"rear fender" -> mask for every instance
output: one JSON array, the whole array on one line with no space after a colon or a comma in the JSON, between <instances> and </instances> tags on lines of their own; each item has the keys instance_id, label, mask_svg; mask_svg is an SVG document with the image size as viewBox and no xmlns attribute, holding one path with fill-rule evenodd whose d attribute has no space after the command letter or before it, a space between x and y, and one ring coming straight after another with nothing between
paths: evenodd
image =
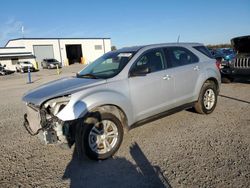
<instances>
[{"instance_id":1,"label":"rear fender","mask_svg":"<svg viewBox=\"0 0 250 188\"><path fill-rule=\"evenodd\" d=\"M217 81L218 87L218 92L220 88L221 79L219 71L218 72L211 68L210 68L205 71L207 72L204 72L201 74L200 75L197 82L195 89L195 93L194 100L197 101L199 97L200 91L204 83L209 79L213 79Z\"/></svg>"}]
</instances>

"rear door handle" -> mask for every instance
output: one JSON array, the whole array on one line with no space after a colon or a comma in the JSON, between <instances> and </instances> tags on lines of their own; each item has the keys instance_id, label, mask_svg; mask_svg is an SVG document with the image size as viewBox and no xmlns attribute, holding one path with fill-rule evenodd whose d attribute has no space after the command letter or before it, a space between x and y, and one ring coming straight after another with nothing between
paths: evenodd
<instances>
[{"instance_id":1,"label":"rear door handle","mask_svg":"<svg viewBox=\"0 0 250 188\"><path fill-rule=\"evenodd\" d=\"M172 77L170 75L166 75L162 78L165 80L170 80Z\"/></svg>"},{"instance_id":2,"label":"rear door handle","mask_svg":"<svg viewBox=\"0 0 250 188\"><path fill-rule=\"evenodd\" d=\"M196 71L199 71L200 70L199 66L195 66L193 69Z\"/></svg>"}]
</instances>

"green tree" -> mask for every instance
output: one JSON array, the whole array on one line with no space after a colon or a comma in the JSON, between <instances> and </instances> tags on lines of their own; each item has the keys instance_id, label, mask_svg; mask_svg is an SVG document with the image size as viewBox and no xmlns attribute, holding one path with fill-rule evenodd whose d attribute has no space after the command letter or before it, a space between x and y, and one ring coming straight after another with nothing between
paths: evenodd
<instances>
[{"instance_id":1,"label":"green tree","mask_svg":"<svg viewBox=\"0 0 250 188\"><path fill-rule=\"evenodd\" d=\"M211 49L224 48L232 48L232 45L230 44L217 44L213 45L207 45L207 47Z\"/></svg>"}]
</instances>

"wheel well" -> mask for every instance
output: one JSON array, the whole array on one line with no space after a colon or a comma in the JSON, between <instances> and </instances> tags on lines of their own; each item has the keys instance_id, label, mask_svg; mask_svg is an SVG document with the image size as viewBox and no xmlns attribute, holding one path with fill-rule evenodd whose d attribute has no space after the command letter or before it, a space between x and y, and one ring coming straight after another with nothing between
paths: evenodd
<instances>
[{"instance_id":1,"label":"wheel well","mask_svg":"<svg viewBox=\"0 0 250 188\"><path fill-rule=\"evenodd\" d=\"M95 108L91 111L95 111L104 112L102 113L107 112L112 113L114 115L120 120L123 126L125 131L127 132L129 129L128 124L127 117L124 111L119 107L115 105L109 104L105 105L103 105Z\"/></svg>"},{"instance_id":2,"label":"wheel well","mask_svg":"<svg viewBox=\"0 0 250 188\"><path fill-rule=\"evenodd\" d=\"M206 80L205 83L214 83L216 87L217 93L219 93L219 85L218 81L214 78L210 78Z\"/></svg>"}]
</instances>

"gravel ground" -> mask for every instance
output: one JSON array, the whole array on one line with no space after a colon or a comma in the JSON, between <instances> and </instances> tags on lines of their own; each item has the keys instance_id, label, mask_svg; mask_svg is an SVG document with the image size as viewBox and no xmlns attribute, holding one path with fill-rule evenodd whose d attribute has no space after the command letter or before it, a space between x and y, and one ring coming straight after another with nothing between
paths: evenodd
<instances>
[{"instance_id":1,"label":"gravel ground","mask_svg":"<svg viewBox=\"0 0 250 188\"><path fill-rule=\"evenodd\" d=\"M0 187L127 187L250 187L250 82L237 82L230 84L223 84L217 106L214 112L209 115L200 115L188 110L179 112L132 130L125 136L121 148L113 158L103 161L96 162L86 159L80 162L75 155L74 148L66 149L50 145L43 145L37 137L30 136L22 126L23 116L25 109L21 101L22 95L30 89L49 81L60 77L69 76L81 69L82 65L76 65L69 67L63 68L63 73L58 76L55 70L42 70L32 74L33 84L27 84L27 74L17 74L0 77Z\"/></svg>"}]
</instances>

